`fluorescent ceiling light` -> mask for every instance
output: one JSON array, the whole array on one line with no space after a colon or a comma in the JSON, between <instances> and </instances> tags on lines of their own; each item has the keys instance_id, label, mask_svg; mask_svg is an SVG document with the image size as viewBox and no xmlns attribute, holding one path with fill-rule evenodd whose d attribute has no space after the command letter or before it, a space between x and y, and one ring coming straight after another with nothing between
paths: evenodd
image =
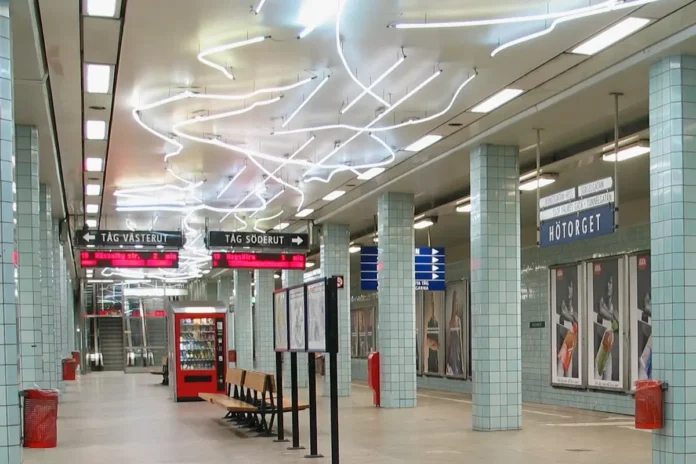
<instances>
[{"instance_id":1,"label":"fluorescent ceiling light","mask_svg":"<svg viewBox=\"0 0 696 464\"><path fill-rule=\"evenodd\" d=\"M456 212L461 213L470 213L472 208L472 207L471 203L466 203L456 207Z\"/></svg>"},{"instance_id":2,"label":"fluorescent ceiling light","mask_svg":"<svg viewBox=\"0 0 696 464\"><path fill-rule=\"evenodd\" d=\"M255 9L254 10L256 14L259 14L264 5L266 1L267 0L259 0L259 2Z\"/></svg>"},{"instance_id":3,"label":"fluorescent ceiling light","mask_svg":"<svg viewBox=\"0 0 696 464\"><path fill-rule=\"evenodd\" d=\"M543 174L545 175L540 176L538 181L538 183L536 177L521 183L519 187L523 191L532 191L538 188L542 188L555 182L556 181L555 177L547 174Z\"/></svg>"},{"instance_id":4,"label":"fluorescent ceiling light","mask_svg":"<svg viewBox=\"0 0 696 464\"><path fill-rule=\"evenodd\" d=\"M96 196L100 195L101 191L101 185L99 184L87 184L85 190L85 194L88 196Z\"/></svg>"},{"instance_id":5,"label":"fluorescent ceiling light","mask_svg":"<svg viewBox=\"0 0 696 464\"><path fill-rule=\"evenodd\" d=\"M314 209L307 208L302 210L296 214L296 217L300 218L304 218L310 215L314 212Z\"/></svg>"},{"instance_id":6,"label":"fluorescent ceiling light","mask_svg":"<svg viewBox=\"0 0 696 464\"><path fill-rule=\"evenodd\" d=\"M116 17L116 6L117 0L87 0L87 16Z\"/></svg>"},{"instance_id":7,"label":"fluorescent ceiling light","mask_svg":"<svg viewBox=\"0 0 696 464\"><path fill-rule=\"evenodd\" d=\"M473 108L472 107L471 112L478 113L488 113L512 100L522 94L524 91L520 89L504 89L497 93Z\"/></svg>"},{"instance_id":8,"label":"fluorescent ceiling light","mask_svg":"<svg viewBox=\"0 0 696 464\"><path fill-rule=\"evenodd\" d=\"M414 223L414 229L419 230L424 229L430 227L434 225L434 221L430 218L423 218Z\"/></svg>"},{"instance_id":9,"label":"fluorescent ceiling light","mask_svg":"<svg viewBox=\"0 0 696 464\"><path fill-rule=\"evenodd\" d=\"M282 126L283 128L287 126L292 120L309 102L319 91L323 86L327 83L330 76L326 76L319 84L309 95L283 123Z\"/></svg>"},{"instance_id":10,"label":"fluorescent ceiling light","mask_svg":"<svg viewBox=\"0 0 696 464\"><path fill-rule=\"evenodd\" d=\"M385 168L381 167L374 167L360 174L357 178L360 180L369 180L377 176L385 171Z\"/></svg>"},{"instance_id":11,"label":"fluorescent ceiling light","mask_svg":"<svg viewBox=\"0 0 696 464\"><path fill-rule=\"evenodd\" d=\"M87 281L87 282L92 284L95 283L112 283L116 282L114 280L106 279L92 279Z\"/></svg>"},{"instance_id":12,"label":"fluorescent ceiling light","mask_svg":"<svg viewBox=\"0 0 696 464\"><path fill-rule=\"evenodd\" d=\"M600 33L572 50L573 54L591 55L595 54L605 49L632 34L644 27L651 21L644 18L629 17Z\"/></svg>"},{"instance_id":13,"label":"fluorescent ceiling light","mask_svg":"<svg viewBox=\"0 0 696 464\"><path fill-rule=\"evenodd\" d=\"M278 273L274 273L274 278L276 279L280 279L281 277L282 276Z\"/></svg>"},{"instance_id":14,"label":"fluorescent ceiling light","mask_svg":"<svg viewBox=\"0 0 696 464\"><path fill-rule=\"evenodd\" d=\"M340 190L336 190L323 197L324 202L325 201L332 201L344 195L346 191Z\"/></svg>"},{"instance_id":15,"label":"fluorescent ceiling light","mask_svg":"<svg viewBox=\"0 0 696 464\"><path fill-rule=\"evenodd\" d=\"M274 230L279 230L277 231L283 230L289 226L290 224L286 222L281 222L281 223L273 227Z\"/></svg>"},{"instance_id":16,"label":"fluorescent ceiling light","mask_svg":"<svg viewBox=\"0 0 696 464\"><path fill-rule=\"evenodd\" d=\"M241 170L234 175L220 192L217 197L219 199L232 185L241 175L246 169L247 165L243 166Z\"/></svg>"},{"instance_id":17,"label":"fluorescent ceiling light","mask_svg":"<svg viewBox=\"0 0 696 464\"><path fill-rule=\"evenodd\" d=\"M309 35L312 31L326 22L338 11L339 3L346 0L304 0L299 14L298 21L304 28L297 37L301 39Z\"/></svg>"},{"instance_id":18,"label":"fluorescent ceiling light","mask_svg":"<svg viewBox=\"0 0 696 464\"><path fill-rule=\"evenodd\" d=\"M87 93L95 93L104 94L109 93L111 85L111 66L107 65L93 64L87 64L86 67Z\"/></svg>"},{"instance_id":19,"label":"fluorescent ceiling light","mask_svg":"<svg viewBox=\"0 0 696 464\"><path fill-rule=\"evenodd\" d=\"M101 172L103 168L103 160L100 158L89 157L91 158L86 158L85 163L85 170L89 172Z\"/></svg>"},{"instance_id":20,"label":"fluorescent ceiling light","mask_svg":"<svg viewBox=\"0 0 696 464\"><path fill-rule=\"evenodd\" d=\"M352 254L359 252L361 249L361 247L356 245L353 245L349 247L349 253Z\"/></svg>"},{"instance_id":21,"label":"fluorescent ceiling light","mask_svg":"<svg viewBox=\"0 0 696 464\"><path fill-rule=\"evenodd\" d=\"M528 172L520 176L520 182L521 182L525 181L534 177L536 177L537 173L536 169L532 171Z\"/></svg>"},{"instance_id":22,"label":"fluorescent ceiling light","mask_svg":"<svg viewBox=\"0 0 696 464\"><path fill-rule=\"evenodd\" d=\"M87 120L86 123L86 135L87 139L92 140L104 140L106 137L106 122L101 120Z\"/></svg>"},{"instance_id":23,"label":"fluorescent ceiling light","mask_svg":"<svg viewBox=\"0 0 696 464\"><path fill-rule=\"evenodd\" d=\"M85 222L86 225L91 228L97 228L97 220L95 219L87 219Z\"/></svg>"},{"instance_id":24,"label":"fluorescent ceiling light","mask_svg":"<svg viewBox=\"0 0 696 464\"><path fill-rule=\"evenodd\" d=\"M380 242L379 241L379 240L378 236L374 236L373 238L373 242L376 243Z\"/></svg>"},{"instance_id":25,"label":"fluorescent ceiling light","mask_svg":"<svg viewBox=\"0 0 696 464\"><path fill-rule=\"evenodd\" d=\"M416 141L411 144L404 149L405 151L418 152L428 147L442 139L443 137L439 135L434 135L430 134L432 135L427 135Z\"/></svg>"},{"instance_id":26,"label":"fluorescent ceiling light","mask_svg":"<svg viewBox=\"0 0 696 464\"><path fill-rule=\"evenodd\" d=\"M306 264L306 268L310 268L315 266L315 263L310 261L307 261Z\"/></svg>"},{"instance_id":27,"label":"fluorescent ceiling light","mask_svg":"<svg viewBox=\"0 0 696 464\"><path fill-rule=\"evenodd\" d=\"M369 92L373 89L384 79L399 66L404 62L406 57L402 55L396 63L389 68L381 75L369 86L363 90L360 94L340 111L341 114L344 114L348 111L360 100Z\"/></svg>"},{"instance_id":28,"label":"fluorescent ceiling light","mask_svg":"<svg viewBox=\"0 0 696 464\"><path fill-rule=\"evenodd\" d=\"M99 209L99 205L97 204L87 204L86 207L86 212L90 214L94 214L98 213Z\"/></svg>"},{"instance_id":29,"label":"fluorescent ceiling light","mask_svg":"<svg viewBox=\"0 0 696 464\"><path fill-rule=\"evenodd\" d=\"M622 148L619 149L618 154L618 160L619 162L646 154L650 152L650 148L649 143L645 141L642 141L637 144ZM617 160L614 152L603 154L602 159L605 161L613 162Z\"/></svg>"}]
</instances>

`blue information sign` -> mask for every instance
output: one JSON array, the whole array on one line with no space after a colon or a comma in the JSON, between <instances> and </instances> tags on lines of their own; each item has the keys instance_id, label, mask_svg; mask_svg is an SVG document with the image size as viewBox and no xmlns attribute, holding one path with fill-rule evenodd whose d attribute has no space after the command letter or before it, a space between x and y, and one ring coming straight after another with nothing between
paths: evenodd
<instances>
[{"instance_id":1,"label":"blue information sign","mask_svg":"<svg viewBox=\"0 0 696 464\"><path fill-rule=\"evenodd\" d=\"M545 221L541 223L540 246L545 247L571 243L580 240L588 239L614 233L615 227L615 218L614 216L615 208L613 204L609 204L596 208L578 212L578 213Z\"/></svg>"},{"instance_id":2,"label":"blue information sign","mask_svg":"<svg viewBox=\"0 0 696 464\"><path fill-rule=\"evenodd\" d=\"M417 290L441 291L445 291L446 283L445 248L420 247L415 249L415 285ZM360 267L361 273L361 290L374 291L378 290L378 247L362 247Z\"/></svg>"}]
</instances>

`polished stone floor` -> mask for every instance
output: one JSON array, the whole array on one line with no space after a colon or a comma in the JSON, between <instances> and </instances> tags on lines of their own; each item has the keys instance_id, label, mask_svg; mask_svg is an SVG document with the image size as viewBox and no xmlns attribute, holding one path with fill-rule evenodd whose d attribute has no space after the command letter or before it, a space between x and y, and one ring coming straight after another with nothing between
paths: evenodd
<instances>
[{"instance_id":1,"label":"polished stone floor","mask_svg":"<svg viewBox=\"0 0 696 464\"><path fill-rule=\"evenodd\" d=\"M352 398L341 399L340 436L341 462L368 464L424 463L547 464L599 463L604 464L650 464L651 434L632 429L632 418L530 404L524 406L524 430L517 432L493 433L472 432L471 427L471 406L468 397L426 390L419 391L418 406L415 410L378 410L371 406L371 393L364 385L356 384ZM288 451L286 444L273 443L269 438L250 437L219 420L222 413L215 407L206 403L173 403L169 398L169 388L158 385L156 377L145 374L93 373L70 385L59 411L59 448L50 450L24 450L24 464L152 464L295 463L306 462L301 451ZM319 415L320 451L329 456L328 400L321 397ZM307 413L301 413L302 445L307 445ZM331 462L326 458L318 462Z\"/></svg>"}]
</instances>

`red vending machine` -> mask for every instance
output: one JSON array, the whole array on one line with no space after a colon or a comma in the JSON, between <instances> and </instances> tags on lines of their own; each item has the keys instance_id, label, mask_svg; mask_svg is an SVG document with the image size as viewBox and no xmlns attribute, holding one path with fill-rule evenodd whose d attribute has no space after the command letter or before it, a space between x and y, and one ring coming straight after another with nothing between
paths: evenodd
<instances>
[{"instance_id":1,"label":"red vending machine","mask_svg":"<svg viewBox=\"0 0 696 464\"><path fill-rule=\"evenodd\" d=\"M170 381L176 401L186 401L199 400L198 393L210 393L225 392L226 352L226 317L227 307L223 302L172 302L170 314L170 366L174 366L175 370L170 368Z\"/></svg>"}]
</instances>

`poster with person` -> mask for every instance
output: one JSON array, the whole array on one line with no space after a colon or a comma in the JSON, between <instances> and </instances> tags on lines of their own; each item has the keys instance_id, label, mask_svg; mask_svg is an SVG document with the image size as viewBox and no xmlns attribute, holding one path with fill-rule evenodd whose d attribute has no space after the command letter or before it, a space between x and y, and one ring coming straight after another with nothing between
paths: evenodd
<instances>
[{"instance_id":1,"label":"poster with person","mask_svg":"<svg viewBox=\"0 0 696 464\"><path fill-rule=\"evenodd\" d=\"M371 307L364 310L365 312L365 327L366 349L367 350L366 355L367 356L375 350L374 322L375 318L375 308Z\"/></svg>"},{"instance_id":2,"label":"poster with person","mask_svg":"<svg viewBox=\"0 0 696 464\"><path fill-rule=\"evenodd\" d=\"M321 352L326 352L327 345L326 340L326 285L325 281L322 281L306 285L307 295L307 326L308 330L307 337L308 351Z\"/></svg>"},{"instance_id":3,"label":"poster with person","mask_svg":"<svg viewBox=\"0 0 696 464\"><path fill-rule=\"evenodd\" d=\"M424 304L423 311L423 325L424 335L423 344L424 366L423 374L440 375L444 374L443 361L443 350L440 348L443 340L442 334L444 326L442 322L443 316L444 292L433 292L427 291L423 293Z\"/></svg>"},{"instance_id":4,"label":"poster with person","mask_svg":"<svg viewBox=\"0 0 696 464\"><path fill-rule=\"evenodd\" d=\"M286 292L285 290L274 293L274 333L275 351L288 351L288 334L287 311L288 311L287 304Z\"/></svg>"},{"instance_id":5,"label":"poster with person","mask_svg":"<svg viewBox=\"0 0 696 464\"><path fill-rule=\"evenodd\" d=\"M583 303L580 285L580 275L582 271L582 267L578 265L571 265L550 270L551 309L550 313L551 347L552 384L557 385L583 387L583 364L582 341L584 334L580 309Z\"/></svg>"},{"instance_id":6,"label":"poster with person","mask_svg":"<svg viewBox=\"0 0 696 464\"><path fill-rule=\"evenodd\" d=\"M306 330L305 307L305 288L303 287L293 288L288 291L289 309L289 332L290 350L295 351L306 351Z\"/></svg>"},{"instance_id":7,"label":"poster with person","mask_svg":"<svg viewBox=\"0 0 696 464\"><path fill-rule=\"evenodd\" d=\"M421 359L422 359L421 352L421 345L422 347L421 339L423 331L423 291L415 291L416 311L416 370L417 374L422 374L423 370Z\"/></svg>"},{"instance_id":8,"label":"poster with person","mask_svg":"<svg viewBox=\"0 0 696 464\"><path fill-rule=\"evenodd\" d=\"M647 380L652 379L652 312L651 269L650 253L646 252L635 256L631 256L629 262L630 274L631 352L631 387L635 389L635 382L639 380Z\"/></svg>"},{"instance_id":9,"label":"poster with person","mask_svg":"<svg viewBox=\"0 0 696 464\"><path fill-rule=\"evenodd\" d=\"M462 378L466 378L468 357L467 350L468 346L467 341L467 309L468 292L467 285L465 281L447 283L446 291L445 314L445 375L451 377Z\"/></svg>"},{"instance_id":10,"label":"poster with person","mask_svg":"<svg viewBox=\"0 0 696 464\"><path fill-rule=\"evenodd\" d=\"M589 367L588 372L589 376L588 384L593 387L612 389L624 389L624 377L623 366L624 360L623 325L626 312L623 308L624 303L622 295L623 269L624 262L622 258L617 258L593 262L588 264L588 324L591 328L588 343Z\"/></svg>"},{"instance_id":11,"label":"poster with person","mask_svg":"<svg viewBox=\"0 0 696 464\"><path fill-rule=\"evenodd\" d=\"M357 311L353 310L351 313L351 354L353 358L358 358L358 344L357 321Z\"/></svg>"}]
</instances>

